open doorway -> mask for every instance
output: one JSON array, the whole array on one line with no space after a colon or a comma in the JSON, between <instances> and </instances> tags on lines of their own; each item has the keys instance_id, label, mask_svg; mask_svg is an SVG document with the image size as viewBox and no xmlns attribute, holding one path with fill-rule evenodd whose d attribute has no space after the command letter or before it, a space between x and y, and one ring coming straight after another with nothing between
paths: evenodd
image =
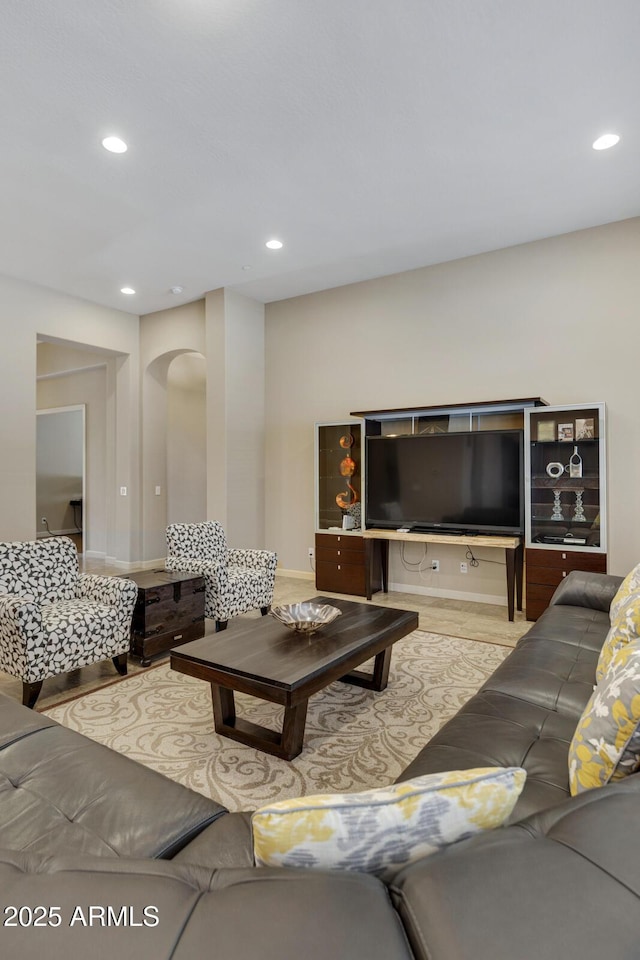
<instances>
[{"instance_id":1,"label":"open doorway","mask_svg":"<svg viewBox=\"0 0 640 960\"><path fill-rule=\"evenodd\" d=\"M85 411L84 404L64 407L37 410L36 459L36 527L38 537L67 535L75 541L78 553L82 553L86 535L85 528L85 482L86 460Z\"/></svg>"}]
</instances>

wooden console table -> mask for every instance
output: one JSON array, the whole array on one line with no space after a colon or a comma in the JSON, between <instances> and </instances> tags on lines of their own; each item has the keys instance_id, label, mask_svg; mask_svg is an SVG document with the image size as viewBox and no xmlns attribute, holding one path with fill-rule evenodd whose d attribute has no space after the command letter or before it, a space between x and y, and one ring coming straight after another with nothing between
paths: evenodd
<instances>
[{"instance_id":1,"label":"wooden console table","mask_svg":"<svg viewBox=\"0 0 640 960\"><path fill-rule=\"evenodd\" d=\"M517 610L522 612L522 596L524 551L521 538L516 536L507 537L499 536L465 536L411 532L404 533L399 531L373 528L361 531L365 546L365 561L370 567L367 583L373 582L373 571L371 567L375 561L372 541L380 541L380 556L382 580L382 591L388 592L389 543L393 541L460 545L503 549L505 553L507 589L508 620L514 621L514 594L517 600ZM372 599L370 593L366 599Z\"/></svg>"}]
</instances>

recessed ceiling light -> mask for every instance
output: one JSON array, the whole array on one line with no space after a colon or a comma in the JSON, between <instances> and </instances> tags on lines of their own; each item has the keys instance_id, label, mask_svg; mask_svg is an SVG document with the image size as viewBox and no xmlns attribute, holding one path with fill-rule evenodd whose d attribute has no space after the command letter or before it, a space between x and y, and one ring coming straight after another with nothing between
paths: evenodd
<instances>
[{"instance_id":1,"label":"recessed ceiling light","mask_svg":"<svg viewBox=\"0 0 640 960\"><path fill-rule=\"evenodd\" d=\"M110 136L103 139L102 142L103 147L110 152L115 153L122 153L126 152L128 148L126 143L120 138L114 136Z\"/></svg>"},{"instance_id":2,"label":"recessed ceiling light","mask_svg":"<svg viewBox=\"0 0 640 960\"><path fill-rule=\"evenodd\" d=\"M276 239L271 239L265 243L267 248L275 250L283 248L283 243Z\"/></svg>"},{"instance_id":3,"label":"recessed ceiling light","mask_svg":"<svg viewBox=\"0 0 640 960\"><path fill-rule=\"evenodd\" d=\"M136 291L132 287L126 286L122 288L120 292L126 295L134 295Z\"/></svg>"},{"instance_id":4,"label":"recessed ceiling light","mask_svg":"<svg viewBox=\"0 0 640 960\"><path fill-rule=\"evenodd\" d=\"M245 271L249 271L252 269L252 265L251 264L247 264L242 266L242 270Z\"/></svg>"},{"instance_id":5,"label":"recessed ceiling light","mask_svg":"<svg viewBox=\"0 0 640 960\"><path fill-rule=\"evenodd\" d=\"M175 295L179 295L180 294L184 291L184 287L181 285L175 285L170 288L170 292Z\"/></svg>"},{"instance_id":6,"label":"recessed ceiling light","mask_svg":"<svg viewBox=\"0 0 640 960\"><path fill-rule=\"evenodd\" d=\"M605 150L614 146L619 142L620 138L617 134L609 133L601 136L594 141L592 145L593 149L598 150Z\"/></svg>"}]
</instances>

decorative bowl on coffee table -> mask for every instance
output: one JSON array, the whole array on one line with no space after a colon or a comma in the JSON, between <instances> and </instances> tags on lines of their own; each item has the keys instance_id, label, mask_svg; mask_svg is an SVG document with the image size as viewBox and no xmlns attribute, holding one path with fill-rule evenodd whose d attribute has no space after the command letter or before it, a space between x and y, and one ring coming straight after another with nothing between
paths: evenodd
<instances>
[{"instance_id":1,"label":"decorative bowl on coffee table","mask_svg":"<svg viewBox=\"0 0 640 960\"><path fill-rule=\"evenodd\" d=\"M336 607L326 604L321 604L310 601L277 606L270 611L270 615L287 627L299 634L310 636L323 626L327 625L341 615L342 611Z\"/></svg>"}]
</instances>

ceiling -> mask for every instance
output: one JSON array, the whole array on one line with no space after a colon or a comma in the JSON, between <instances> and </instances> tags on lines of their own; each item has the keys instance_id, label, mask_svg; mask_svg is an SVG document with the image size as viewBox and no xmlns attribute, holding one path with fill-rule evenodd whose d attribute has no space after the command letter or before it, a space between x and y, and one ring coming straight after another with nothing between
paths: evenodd
<instances>
[{"instance_id":1,"label":"ceiling","mask_svg":"<svg viewBox=\"0 0 640 960\"><path fill-rule=\"evenodd\" d=\"M0 272L140 315L199 298L207 290L228 286L266 302L640 215L640 2L634 0L173 0L3 0L0 46L0 101L3 119L0 158ZM130 149L120 156L105 152L100 140L111 133L124 138ZM593 151L591 141L610 130L622 137L612 151ZM274 236L284 241L282 251L267 250L264 242ZM135 287L135 297L119 293L123 285ZM179 284L185 291L176 297L168 289Z\"/></svg>"}]
</instances>

